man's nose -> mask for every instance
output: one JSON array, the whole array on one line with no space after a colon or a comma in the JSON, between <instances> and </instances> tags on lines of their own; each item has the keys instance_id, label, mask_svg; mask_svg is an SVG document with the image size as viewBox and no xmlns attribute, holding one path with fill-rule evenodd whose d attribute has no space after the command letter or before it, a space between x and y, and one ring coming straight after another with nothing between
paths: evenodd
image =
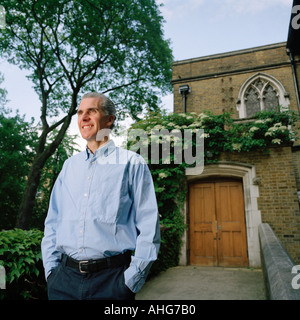
<instances>
[{"instance_id":1,"label":"man's nose","mask_svg":"<svg viewBox=\"0 0 300 320\"><path fill-rule=\"evenodd\" d=\"M89 119L89 112L87 111L88 112L83 112L82 116L82 120L85 121Z\"/></svg>"}]
</instances>

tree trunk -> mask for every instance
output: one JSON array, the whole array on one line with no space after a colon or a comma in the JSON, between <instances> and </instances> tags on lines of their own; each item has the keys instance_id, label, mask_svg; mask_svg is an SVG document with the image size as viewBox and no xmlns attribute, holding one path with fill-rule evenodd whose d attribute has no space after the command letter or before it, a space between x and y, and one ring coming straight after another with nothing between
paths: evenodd
<instances>
[{"instance_id":1,"label":"tree trunk","mask_svg":"<svg viewBox=\"0 0 300 320\"><path fill-rule=\"evenodd\" d=\"M27 183L24 191L22 200L19 209L18 216L16 224L16 228L24 229L28 229L30 226L30 222L32 213L35 203L35 199L38 187L40 182L41 176L41 172L48 158L52 156L57 148L61 142L70 124L72 116L76 113L74 111L76 108L76 99L73 99L72 110L65 119L61 128L58 134L53 142L45 149L45 145L46 141L44 131L40 137L40 144L36 156L33 161L28 177Z\"/></svg>"},{"instance_id":2,"label":"tree trunk","mask_svg":"<svg viewBox=\"0 0 300 320\"><path fill-rule=\"evenodd\" d=\"M28 229L30 225L31 216L35 203L35 199L40 180L41 176L41 171L45 163L45 162L38 154L35 158L30 171L27 182L19 209L18 218L17 217L16 227L22 229Z\"/></svg>"}]
</instances>

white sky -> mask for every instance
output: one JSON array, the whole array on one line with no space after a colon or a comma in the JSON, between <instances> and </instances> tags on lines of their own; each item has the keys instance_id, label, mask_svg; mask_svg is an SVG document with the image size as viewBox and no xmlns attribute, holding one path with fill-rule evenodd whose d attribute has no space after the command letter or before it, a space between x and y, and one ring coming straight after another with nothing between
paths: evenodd
<instances>
[{"instance_id":1,"label":"white sky","mask_svg":"<svg viewBox=\"0 0 300 320\"><path fill-rule=\"evenodd\" d=\"M165 38L170 39L175 61L231 51L286 41L293 0L155 0L159 4L165 4L160 9L165 20L164 28L165 32ZM0 61L0 72L4 74L5 80L2 86L8 90L9 107L19 110L21 114L26 114L27 121L32 117L39 118L40 103L31 83L26 77L26 71L20 70L15 66L9 65L4 61ZM163 99L164 107L171 111L173 110L173 102L172 93ZM78 133L75 115L70 128L70 133Z\"/></svg>"}]
</instances>

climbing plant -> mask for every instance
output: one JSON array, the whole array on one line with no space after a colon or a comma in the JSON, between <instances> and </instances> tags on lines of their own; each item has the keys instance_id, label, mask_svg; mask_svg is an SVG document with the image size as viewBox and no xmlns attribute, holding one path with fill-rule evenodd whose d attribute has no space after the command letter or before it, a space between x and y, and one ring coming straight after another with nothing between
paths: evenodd
<instances>
[{"instance_id":1,"label":"climbing plant","mask_svg":"<svg viewBox=\"0 0 300 320\"><path fill-rule=\"evenodd\" d=\"M182 236L186 227L182 213L187 190L187 186L185 178L185 169L196 165L184 161L184 150L188 147L193 147L194 154L198 143L203 143L204 147L200 155L203 159L204 164L217 162L221 152L248 152L260 150L267 153L270 147L291 144L296 137L293 128L298 118L293 112L259 112L253 118L245 120L233 119L229 113L215 115L210 112L197 113L174 113L168 114L163 111L154 113L149 113L140 121L132 125L129 132L139 132L133 135L137 139L127 139L127 149L141 147L136 151L145 156L153 178L157 199L162 229L162 243L159 257L152 269L154 273L178 264ZM159 157L154 159L152 148L158 146ZM180 161L175 157L178 152L178 144L182 150ZM169 150L169 157L165 157L163 152L165 145ZM200 142L195 136L200 133ZM188 130L192 134L186 139Z\"/></svg>"}]
</instances>

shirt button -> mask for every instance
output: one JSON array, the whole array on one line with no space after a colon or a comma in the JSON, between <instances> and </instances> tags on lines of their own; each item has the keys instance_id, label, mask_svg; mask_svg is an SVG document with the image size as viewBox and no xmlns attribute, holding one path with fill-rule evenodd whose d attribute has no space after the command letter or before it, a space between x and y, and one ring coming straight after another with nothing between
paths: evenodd
<instances>
[{"instance_id":1,"label":"shirt button","mask_svg":"<svg viewBox=\"0 0 300 320\"><path fill-rule=\"evenodd\" d=\"M85 192L84 197L87 197L89 195L86 193Z\"/></svg>"}]
</instances>

